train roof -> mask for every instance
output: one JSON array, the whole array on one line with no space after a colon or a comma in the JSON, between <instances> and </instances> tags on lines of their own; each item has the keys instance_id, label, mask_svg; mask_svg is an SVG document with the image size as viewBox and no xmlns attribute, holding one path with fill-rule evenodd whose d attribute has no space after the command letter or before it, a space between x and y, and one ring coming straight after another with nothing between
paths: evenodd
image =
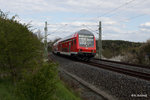
<instances>
[{"instance_id":1,"label":"train roof","mask_svg":"<svg viewBox=\"0 0 150 100\"><path fill-rule=\"evenodd\" d=\"M83 29L77 32L79 34L89 35L93 35L93 33L85 29Z\"/></svg>"}]
</instances>

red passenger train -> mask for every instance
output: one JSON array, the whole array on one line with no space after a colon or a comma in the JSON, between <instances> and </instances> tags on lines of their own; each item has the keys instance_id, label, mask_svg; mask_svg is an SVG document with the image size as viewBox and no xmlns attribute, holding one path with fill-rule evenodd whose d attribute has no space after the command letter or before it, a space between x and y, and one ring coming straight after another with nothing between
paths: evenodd
<instances>
[{"instance_id":1,"label":"red passenger train","mask_svg":"<svg viewBox=\"0 0 150 100\"><path fill-rule=\"evenodd\" d=\"M66 55L71 56L84 60L86 60L86 61L95 56L96 52L96 41L95 37L90 31L83 29L79 31L74 33L75 34L73 34L62 39L61 39L54 44L53 47L53 53L58 54Z\"/></svg>"}]
</instances>

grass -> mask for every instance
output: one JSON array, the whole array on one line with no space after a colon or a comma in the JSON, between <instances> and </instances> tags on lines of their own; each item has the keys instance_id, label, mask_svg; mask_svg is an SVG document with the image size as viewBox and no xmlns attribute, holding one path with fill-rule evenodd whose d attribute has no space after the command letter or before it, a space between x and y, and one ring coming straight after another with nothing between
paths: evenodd
<instances>
[{"instance_id":1,"label":"grass","mask_svg":"<svg viewBox=\"0 0 150 100\"><path fill-rule=\"evenodd\" d=\"M7 79L6 81L6 79L4 80L0 79L0 100L16 100L18 99L14 96L14 92L15 88L11 82ZM54 96L56 99L57 100L81 100L78 96L74 95L76 94L74 93L69 89L60 81L57 83L57 88Z\"/></svg>"},{"instance_id":2,"label":"grass","mask_svg":"<svg viewBox=\"0 0 150 100\"><path fill-rule=\"evenodd\" d=\"M55 95L57 100L81 100L80 97L76 96L75 93L74 93L69 89L61 82L59 82L57 83L57 87L56 94Z\"/></svg>"},{"instance_id":3,"label":"grass","mask_svg":"<svg viewBox=\"0 0 150 100\"><path fill-rule=\"evenodd\" d=\"M16 97L14 95L14 89L15 89L13 85L12 86L12 81L11 83L8 79L2 80L4 79L0 79L0 100L16 100Z\"/></svg>"}]
</instances>

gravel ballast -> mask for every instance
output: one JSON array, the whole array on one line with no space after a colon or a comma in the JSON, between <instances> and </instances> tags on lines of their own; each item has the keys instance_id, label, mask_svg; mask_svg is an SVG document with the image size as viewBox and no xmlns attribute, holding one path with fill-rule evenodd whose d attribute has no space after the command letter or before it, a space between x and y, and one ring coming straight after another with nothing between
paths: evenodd
<instances>
[{"instance_id":1,"label":"gravel ballast","mask_svg":"<svg viewBox=\"0 0 150 100\"><path fill-rule=\"evenodd\" d=\"M100 95L92 91L90 91L92 90L88 88L84 85L80 83L80 82L73 78L69 75L64 72L64 71L60 69L59 71L59 75L62 81L63 80L70 88L74 88L72 89L77 92L83 100L108 100L104 98Z\"/></svg>"},{"instance_id":2,"label":"gravel ballast","mask_svg":"<svg viewBox=\"0 0 150 100\"><path fill-rule=\"evenodd\" d=\"M120 100L149 100L150 98L150 82L148 81L147 81L133 77L122 74L121 74L114 72L99 68L98 68L88 65L73 61L59 56L54 56L53 54L53 58L59 63L59 67L60 67L73 74L81 78L87 82L95 86L101 90L102 90L115 97L119 99Z\"/></svg>"},{"instance_id":3,"label":"gravel ballast","mask_svg":"<svg viewBox=\"0 0 150 100\"><path fill-rule=\"evenodd\" d=\"M148 73L150 73L150 69L139 67L132 66L130 65L126 65L115 63L103 61L93 60L91 60L91 61L102 64L114 66L113 67L121 68L128 69L135 71L146 73L150 74Z\"/></svg>"}]
</instances>

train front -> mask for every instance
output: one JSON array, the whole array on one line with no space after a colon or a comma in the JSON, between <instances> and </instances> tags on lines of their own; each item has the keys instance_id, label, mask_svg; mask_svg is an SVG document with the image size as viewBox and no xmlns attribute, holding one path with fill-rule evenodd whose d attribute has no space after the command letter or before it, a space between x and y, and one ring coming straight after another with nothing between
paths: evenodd
<instances>
[{"instance_id":1,"label":"train front","mask_svg":"<svg viewBox=\"0 0 150 100\"><path fill-rule=\"evenodd\" d=\"M86 60L88 60L96 55L96 40L94 36L94 34L87 30L83 29L84 30L80 30L78 33L77 37L77 41L78 45L77 46L78 52L78 56L83 59Z\"/></svg>"}]
</instances>

